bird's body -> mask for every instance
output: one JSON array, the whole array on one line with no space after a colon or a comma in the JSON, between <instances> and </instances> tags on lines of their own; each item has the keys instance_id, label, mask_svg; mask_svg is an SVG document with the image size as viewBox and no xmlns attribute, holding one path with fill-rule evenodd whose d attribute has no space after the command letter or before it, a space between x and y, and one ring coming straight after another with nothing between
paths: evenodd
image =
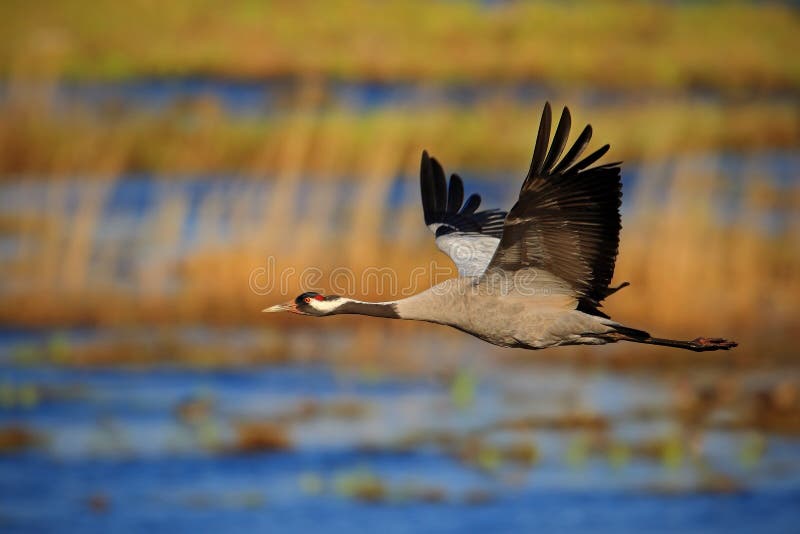
<instances>
[{"instance_id":1,"label":"bird's body","mask_svg":"<svg viewBox=\"0 0 800 534\"><path fill-rule=\"evenodd\" d=\"M393 303L400 317L443 324L459 329L497 346L531 348L535 349L579 342L579 337L572 332L593 333L602 333L610 331L609 327L602 324L602 318L588 315L576 309L577 301L565 291L559 292L544 284L527 288L532 291L518 291L512 281L497 280L492 281L489 276L463 277L448 280L412 297Z\"/></svg>"},{"instance_id":2,"label":"bird's body","mask_svg":"<svg viewBox=\"0 0 800 534\"><path fill-rule=\"evenodd\" d=\"M354 314L431 322L451 326L497 346L536 349L564 345L587 344L593 345L629 341L702 351L733 348L737 343L717 338L698 338L688 341L653 338L646 332L621 325L599 310L602 300L628 284L611 287L621 225L619 213L622 193L619 162L593 166L609 149L608 144L580 159L593 130L587 125L562 159L571 125L570 112L565 108L550 143L551 111L547 103L542 116L531 165L520 192L519 199L509 212L494 210L477 211L481 198L473 193L465 202L463 181L453 174L448 182L440 164L423 151L421 167L421 190L425 223L435 235L437 245L458 267L459 275L411 297L393 302L369 303L343 297L304 293L292 301L263 311L286 311L315 316Z\"/></svg>"},{"instance_id":3,"label":"bird's body","mask_svg":"<svg viewBox=\"0 0 800 534\"><path fill-rule=\"evenodd\" d=\"M493 281L487 276L475 277L461 277L448 280L406 299L380 303L369 303L338 297L342 305L331 309L330 315L348 313L429 322L450 326L498 346L535 349L574 344L603 344L609 342L601 336L614 332L614 321L577 310L577 300L564 288L560 291L549 284L529 285L525 291L518 291L512 281Z\"/></svg>"}]
</instances>

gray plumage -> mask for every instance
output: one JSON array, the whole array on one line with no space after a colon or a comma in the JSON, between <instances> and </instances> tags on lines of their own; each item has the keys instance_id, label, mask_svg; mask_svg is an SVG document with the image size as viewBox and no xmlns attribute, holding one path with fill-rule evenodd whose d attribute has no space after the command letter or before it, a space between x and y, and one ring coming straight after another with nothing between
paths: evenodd
<instances>
[{"instance_id":1,"label":"gray plumage","mask_svg":"<svg viewBox=\"0 0 800 534\"><path fill-rule=\"evenodd\" d=\"M455 173L447 183L443 167L424 151L419 169L424 220L435 236L437 247L449 256L459 269L459 277L442 283L409 298L393 302L369 303L343 297L304 293L292 302L268 308L263 311L290 311L308 315L323 316L347 313L432 322L451 326L498 346L538 349L561 345L598 344L628 341L703 351L733 348L737 343L718 338L699 338L689 341L654 338L644 331L623 326L599 310L604 299L626 285L610 287L618 251L622 187L619 162L594 165L610 149L608 144L581 158L593 132L587 125L562 159L571 128L571 115L565 107L551 142L550 137L552 119L550 105L545 104L530 166L520 191L518 200L508 213L498 209L479 211L481 197L474 193L464 202L464 182Z\"/></svg>"}]
</instances>

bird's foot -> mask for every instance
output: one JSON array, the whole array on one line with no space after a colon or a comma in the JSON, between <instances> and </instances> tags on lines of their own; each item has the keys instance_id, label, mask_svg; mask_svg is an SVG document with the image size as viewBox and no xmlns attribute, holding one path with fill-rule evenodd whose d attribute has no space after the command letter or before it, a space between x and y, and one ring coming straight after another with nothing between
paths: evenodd
<instances>
[{"instance_id":1,"label":"bird's foot","mask_svg":"<svg viewBox=\"0 0 800 534\"><path fill-rule=\"evenodd\" d=\"M721 338L715 338L699 337L689 342L693 349L700 351L723 350L727 350L738 346L738 343Z\"/></svg>"}]
</instances>

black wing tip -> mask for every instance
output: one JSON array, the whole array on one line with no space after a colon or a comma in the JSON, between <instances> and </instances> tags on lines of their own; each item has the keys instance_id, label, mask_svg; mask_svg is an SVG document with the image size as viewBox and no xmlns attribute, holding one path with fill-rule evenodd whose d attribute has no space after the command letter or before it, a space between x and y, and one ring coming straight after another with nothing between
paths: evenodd
<instances>
[{"instance_id":1,"label":"black wing tip","mask_svg":"<svg viewBox=\"0 0 800 534\"><path fill-rule=\"evenodd\" d=\"M426 170L430 167L430 158L429 154L427 150L423 150L421 156L420 164L421 174L425 174Z\"/></svg>"},{"instance_id":2,"label":"black wing tip","mask_svg":"<svg viewBox=\"0 0 800 534\"><path fill-rule=\"evenodd\" d=\"M562 153L567 144L572 122L572 116L568 106L564 106L552 142L550 138L552 123L552 111L550 102L545 100L539 125L530 167L523 189L529 180L538 176L550 176L571 173L577 173L589 167L607 153L611 149L610 144L606 144L582 159L579 159L593 137L593 129L590 123L585 126L565 156L561 158ZM599 168L612 168L620 166L621 162L598 165Z\"/></svg>"},{"instance_id":3,"label":"black wing tip","mask_svg":"<svg viewBox=\"0 0 800 534\"><path fill-rule=\"evenodd\" d=\"M437 229L436 237L455 231L476 232L499 237L506 212L499 210L477 211L481 204L481 195L472 192L465 200L463 180L457 173L452 173L448 181L442 167L435 157L431 157L427 150L422 150L420 175L421 195L425 224L429 226L436 223L446 223L447 227L443 226Z\"/></svg>"},{"instance_id":4,"label":"black wing tip","mask_svg":"<svg viewBox=\"0 0 800 534\"><path fill-rule=\"evenodd\" d=\"M565 156L561 158L562 152L566 146L572 124L572 115L568 106L564 106L552 140L550 138L552 123L552 108L550 102L546 101L543 108L527 179L543 175L554 175L580 171L593 163L610 149L610 145L605 145L582 160L578 160L593 137L593 130L590 124L586 125Z\"/></svg>"},{"instance_id":5,"label":"black wing tip","mask_svg":"<svg viewBox=\"0 0 800 534\"><path fill-rule=\"evenodd\" d=\"M423 150L421 155L420 166L420 173L421 179L429 179L431 172L431 159L427 150Z\"/></svg>"},{"instance_id":6,"label":"black wing tip","mask_svg":"<svg viewBox=\"0 0 800 534\"><path fill-rule=\"evenodd\" d=\"M482 199L480 195L476 193L472 193L467 199L459 213L463 215L470 215L476 212L480 206Z\"/></svg>"},{"instance_id":7,"label":"black wing tip","mask_svg":"<svg viewBox=\"0 0 800 534\"><path fill-rule=\"evenodd\" d=\"M420 171L420 186L424 220L425 224L428 225L434 223L437 200L436 202L436 192L434 172L430 157L427 150L423 150L421 158Z\"/></svg>"},{"instance_id":8,"label":"black wing tip","mask_svg":"<svg viewBox=\"0 0 800 534\"><path fill-rule=\"evenodd\" d=\"M549 149L542 166L541 172L548 175L551 174L567 143L572 124L571 115L568 108L565 106L562 111L558 124Z\"/></svg>"},{"instance_id":9,"label":"black wing tip","mask_svg":"<svg viewBox=\"0 0 800 534\"><path fill-rule=\"evenodd\" d=\"M444 222L448 216L458 214L464 200L464 192L463 181L459 175L453 172L448 180L442 166L436 158L429 155L428 150L423 150L421 157L420 177L421 193L425 225Z\"/></svg>"},{"instance_id":10,"label":"black wing tip","mask_svg":"<svg viewBox=\"0 0 800 534\"><path fill-rule=\"evenodd\" d=\"M461 207L464 199L464 191L463 182L459 176L455 173L450 176L449 183L447 189L447 197L446 212L449 214L456 214Z\"/></svg>"},{"instance_id":11,"label":"black wing tip","mask_svg":"<svg viewBox=\"0 0 800 534\"><path fill-rule=\"evenodd\" d=\"M573 165L567 170L565 171L566 173L579 172L589 167L605 155L610 149L610 144L605 144L578 162Z\"/></svg>"},{"instance_id":12,"label":"black wing tip","mask_svg":"<svg viewBox=\"0 0 800 534\"><path fill-rule=\"evenodd\" d=\"M541 173L544 166L550 140L552 117L551 107L549 102L545 102L540 121L534 146L534 150L528 174L529 177L537 176Z\"/></svg>"}]
</instances>

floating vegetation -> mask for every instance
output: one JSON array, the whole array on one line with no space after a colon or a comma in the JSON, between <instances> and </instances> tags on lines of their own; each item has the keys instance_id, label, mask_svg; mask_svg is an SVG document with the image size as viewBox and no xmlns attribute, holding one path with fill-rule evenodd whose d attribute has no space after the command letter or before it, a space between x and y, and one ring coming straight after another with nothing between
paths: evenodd
<instances>
[{"instance_id":1,"label":"floating vegetation","mask_svg":"<svg viewBox=\"0 0 800 534\"><path fill-rule=\"evenodd\" d=\"M197 396L192 396L179 402L175 409L175 414L179 421L185 424L192 426L200 425L209 420L212 416L215 404L215 398L211 395L201 395Z\"/></svg>"},{"instance_id":2,"label":"floating vegetation","mask_svg":"<svg viewBox=\"0 0 800 534\"><path fill-rule=\"evenodd\" d=\"M44 444L44 438L40 433L21 425L9 425L5 426L0 426L0 454L21 452L40 445Z\"/></svg>"},{"instance_id":3,"label":"floating vegetation","mask_svg":"<svg viewBox=\"0 0 800 534\"><path fill-rule=\"evenodd\" d=\"M571 437L568 441L564 456L565 463L572 468L580 468L584 467L589 458L590 450L590 444L588 438L582 434L578 434Z\"/></svg>"},{"instance_id":4,"label":"floating vegetation","mask_svg":"<svg viewBox=\"0 0 800 534\"><path fill-rule=\"evenodd\" d=\"M37 385L29 384L16 384L4 382L0 384L0 409L9 409L18 408L23 410L35 408L41 400L42 393Z\"/></svg>"},{"instance_id":5,"label":"floating vegetation","mask_svg":"<svg viewBox=\"0 0 800 534\"><path fill-rule=\"evenodd\" d=\"M459 441L452 450L453 454L462 462L488 472L493 472L507 466L512 466L518 468L531 468L539 460L539 452L534 441L529 440L498 444L474 438L467 438Z\"/></svg>"},{"instance_id":6,"label":"floating vegetation","mask_svg":"<svg viewBox=\"0 0 800 534\"><path fill-rule=\"evenodd\" d=\"M282 411L270 418L280 424L299 423L324 418L346 420L357 420L366 417L370 411L370 405L360 399L330 399L324 402L314 399L304 399L288 410Z\"/></svg>"},{"instance_id":7,"label":"floating vegetation","mask_svg":"<svg viewBox=\"0 0 800 534\"><path fill-rule=\"evenodd\" d=\"M237 421L235 425L235 440L226 448L229 453L255 453L285 451L294 447L288 431L283 427L272 422L256 421Z\"/></svg>"},{"instance_id":8,"label":"floating vegetation","mask_svg":"<svg viewBox=\"0 0 800 534\"><path fill-rule=\"evenodd\" d=\"M415 431L411 432L397 440L392 447L402 450L411 450L427 446L435 446L444 449L452 449L465 438L456 432L426 430L428 431Z\"/></svg>"},{"instance_id":9,"label":"floating vegetation","mask_svg":"<svg viewBox=\"0 0 800 534\"><path fill-rule=\"evenodd\" d=\"M500 447L500 456L504 461L522 466L532 467L539 460L539 451L534 441L529 440L527 441L521 441L513 442L507 445Z\"/></svg>"},{"instance_id":10,"label":"floating vegetation","mask_svg":"<svg viewBox=\"0 0 800 534\"><path fill-rule=\"evenodd\" d=\"M752 469L759 465L763 459L766 452L767 444L767 440L761 433L749 433L746 437L740 449L739 456L739 462L743 467Z\"/></svg>"},{"instance_id":11,"label":"floating vegetation","mask_svg":"<svg viewBox=\"0 0 800 534\"><path fill-rule=\"evenodd\" d=\"M450 386L450 395L451 401L456 408L463 410L472 406L475 397L476 381L475 376L468 369L464 368L459 370L453 379Z\"/></svg>"},{"instance_id":12,"label":"floating vegetation","mask_svg":"<svg viewBox=\"0 0 800 534\"><path fill-rule=\"evenodd\" d=\"M540 429L544 429L564 431L579 430L604 431L608 429L611 423L608 417L600 414L579 411L549 416L537 415L498 420L487 427L485 431L497 431L501 430L514 431L526 431Z\"/></svg>"},{"instance_id":13,"label":"floating vegetation","mask_svg":"<svg viewBox=\"0 0 800 534\"><path fill-rule=\"evenodd\" d=\"M100 492L95 492L86 497L85 502L88 509L95 513L102 514L106 513L110 510L112 503L111 499L107 494Z\"/></svg>"},{"instance_id":14,"label":"floating vegetation","mask_svg":"<svg viewBox=\"0 0 800 534\"><path fill-rule=\"evenodd\" d=\"M664 467L670 469L678 469L685 460L686 452L684 448L684 444L680 437L674 435L660 441L657 446L661 449L659 453L661 462Z\"/></svg>"},{"instance_id":15,"label":"floating vegetation","mask_svg":"<svg viewBox=\"0 0 800 534\"><path fill-rule=\"evenodd\" d=\"M382 480L375 474L364 468L340 474L334 478L333 487L336 494L345 497L366 502L381 502L386 500L388 496L388 489Z\"/></svg>"},{"instance_id":16,"label":"floating vegetation","mask_svg":"<svg viewBox=\"0 0 800 534\"><path fill-rule=\"evenodd\" d=\"M44 404L56 404L62 402L69 402L78 401L85 398L87 394L86 390L78 384L46 384L5 380L0 383L0 410L18 410L24 412L34 410Z\"/></svg>"},{"instance_id":17,"label":"floating vegetation","mask_svg":"<svg viewBox=\"0 0 800 534\"><path fill-rule=\"evenodd\" d=\"M619 443L615 442L608 447L607 456L610 465L618 469L625 467L630 462L631 454L630 447L624 443Z\"/></svg>"},{"instance_id":18,"label":"floating vegetation","mask_svg":"<svg viewBox=\"0 0 800 534\"><path fill-rule=\"evenodd\" d=\"M757 392L754 399L752 414L752 425L764 432L795 436L800 436L800 392L796 381L783 380L771 389Z\"/></svg>"},{"instance_id":19,"label":"floating vegetation","mask_svg":"<svg viewBox=\"0 0 800 534\"><path fill-rule=\"evenodd\" d=\"M334 476L332 486L335 494L347 498L364 502L373 503L393 502L398 503L409 502L441 503L447 500L447 493L441 488L423 483L410 481L393 484L389 483L365 467L361 467L350 471L343 472Z\"/></svg>"}]
</instances>

